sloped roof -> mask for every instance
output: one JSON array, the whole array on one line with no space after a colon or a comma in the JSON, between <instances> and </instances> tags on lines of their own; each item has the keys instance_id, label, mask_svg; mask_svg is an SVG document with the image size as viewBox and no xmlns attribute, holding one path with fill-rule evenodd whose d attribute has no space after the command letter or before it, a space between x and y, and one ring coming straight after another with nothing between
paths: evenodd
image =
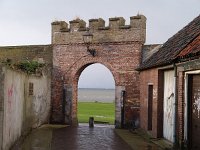
<instances>
[{"instance_id":1,"label":"sloped roof","mask_svg":"<svg viewBox=\"0 0 200 150\"><path fill-rule=\"evenodd\" d=\"M150 68L167 65L173 63L173 62L181 51L190 43L196 38L200 35L200 15L197 17L191 22L177 33L165 42L161 48L148 59L142 63L140 67L139 66L139 70L144 70Z\"/></svg>"},{"instance_id":2,"label":"sloped roof","mask_svg":"<svg viewBox=\"0 0 200 150\"><path fill-rule=\"evenodd\" d=\"M150 58L153 54L157 52L162 45L160 44L153 44L149 45L144 45L142 48L142 62L143 62Z\"/></svg>"},{"instance_id":3,"label":"sloped roof","mask_svg":"<svg viewBox=\"0 0 200 150\"><path fill-rule=\"evenodd\" d=\"M181 61L187 60L187 58L194 59L192 58L196 58L195 57L200 55L200 35L191 43L183 50L178 54L177 58L180 62Z\"/></svg>"}]
</instances>

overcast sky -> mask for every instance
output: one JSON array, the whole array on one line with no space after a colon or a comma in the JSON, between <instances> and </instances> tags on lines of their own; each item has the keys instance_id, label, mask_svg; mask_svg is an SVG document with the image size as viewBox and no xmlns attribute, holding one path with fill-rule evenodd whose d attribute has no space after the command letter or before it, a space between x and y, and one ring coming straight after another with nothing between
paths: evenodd
<instances>
[{"instance_id":1,"label":"overcast sky","mask_svg":"<svg viewBox=\"0 0 200 150\"><path fill-rule=\"evenodd\" d=\"M125 24L129 24L129 17L139 14L144 14L147 18L147 35L146 44L164 43L169 38L200 14L200 0L0 0L0 46L19 45L27 45L50 44L51 40L51 21L60 20L70 21L78 17L87 21L88 19L95 18L103 18L108 23L108 17L123 17L127 20ZM82 87L93 87L110 88L114 87L114 85L111 73L103 67L99 65L89 67L82 73L79 84ZM96 83L96 78L100 78L101 82Z\"/></svg>"}]
</instances>

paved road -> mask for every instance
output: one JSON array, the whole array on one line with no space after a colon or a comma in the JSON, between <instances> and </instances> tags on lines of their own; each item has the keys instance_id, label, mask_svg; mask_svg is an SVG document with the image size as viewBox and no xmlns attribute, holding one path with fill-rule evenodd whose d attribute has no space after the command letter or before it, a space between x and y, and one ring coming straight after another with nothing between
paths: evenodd
<instances>
[{"instance_id":1,"label":"paved road","mask_svg":"<svg viewBox=\"0 0 200 150\"><path fill-rule=\"evenodd\" d=\"M88 126L82 125L78 127L53 127L49 126L43 127L34 131L27 137L23 143L16 146L11 150L131 150L131 149L115 132L113 127L107 126L96 126L93 128L89 128Z\"/></svg>"},{"instance_id":2,"label":"paved road","mask_svg":"<svg viewBox=\"0 0 200 150\"><path fill-rule=\"evenodd\" d=\"M71 127L55 125L46 125L40 128L33 131L23 142L19 142L12 150L132 150L161 150L160 146L152 143L152 141L147 140L141 136L139 132L132 133L127 130L123 130L119 129L115 130L113 126L103 126L97 125L93 128L89 128L87 124L76 127Z\"/></svg>"},{"instance_id":3,"label":"paved road","mask_svg":"<svg viewBox=\"0 0 200 150\"><path fill-rule=\"evenodd\" d=\"M98 127L90 128L87 126L79 126L78 128L74 128L70 127L58 129L54 130L53 135L52 146L52 150L131 150L131 148L115 133L113 128L109 127Z\"/></svg>"}]
</instances>

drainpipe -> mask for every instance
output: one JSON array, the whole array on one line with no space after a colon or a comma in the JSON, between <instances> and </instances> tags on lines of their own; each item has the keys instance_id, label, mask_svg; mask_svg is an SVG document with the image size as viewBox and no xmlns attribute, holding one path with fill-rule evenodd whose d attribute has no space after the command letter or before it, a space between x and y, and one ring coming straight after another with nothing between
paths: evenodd
<instances>
[{"instance_id":1,"label":"drainpipe","mask_svg":"<svg viewBox=\"0 0 200 150\"><path fill-rule=\"evenodd\" d=\"M177 91L177 67L175 63L173 64L174 70L174 117L173 115L174 121L174 126L173 131L174 129L173 133L174 141L174 146L178 145L177 144L177 136L176 132L177 126L177 114L178 106Z\"/></svg>"}]
</instances>

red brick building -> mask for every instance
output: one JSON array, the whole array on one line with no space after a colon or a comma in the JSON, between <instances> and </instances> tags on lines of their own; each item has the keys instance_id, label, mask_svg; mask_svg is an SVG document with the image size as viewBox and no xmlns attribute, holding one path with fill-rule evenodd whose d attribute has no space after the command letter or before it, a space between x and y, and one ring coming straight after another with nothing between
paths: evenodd
<instances>
[{"instance_id":1,"label":"red brick building","mask_svg":"<svg viewBox=\"0 0 200 150\"><path fill-rule=\"evenodd\" d=\"M158 49L153 48L153 53L150 48L149 52L151 56L145 59L139 68L140 72L140 122L141 128L147 131L151 135L156 138L163 137L175 144L175 143L182 147L184 146L190 149L199 149L200 145L197 138L200 136L200 117L199 119L200 111L200 58L200 15L191 22L167 41Z\"/></svg>"}]
</instances>

